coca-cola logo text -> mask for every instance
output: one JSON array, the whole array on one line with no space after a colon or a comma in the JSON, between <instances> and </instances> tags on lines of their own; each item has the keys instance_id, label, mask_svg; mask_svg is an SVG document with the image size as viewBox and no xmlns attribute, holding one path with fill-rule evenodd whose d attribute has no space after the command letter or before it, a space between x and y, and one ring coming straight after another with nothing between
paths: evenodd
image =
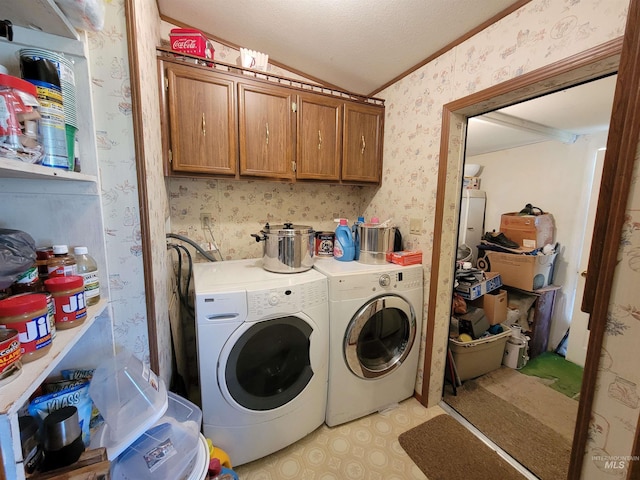
<instances>
[{"instance_id":1,"label":"coca-cola logo text","mask_svg":"<svg viewBox=\"0 0 640 480\"><path fill-rule=\"evenodd\" d=\"M193 50L198 49L198 43L196 39L184 38L186 39L178 39L174 40L172 49L176 50Z\"/></svg>"}]
</instances>

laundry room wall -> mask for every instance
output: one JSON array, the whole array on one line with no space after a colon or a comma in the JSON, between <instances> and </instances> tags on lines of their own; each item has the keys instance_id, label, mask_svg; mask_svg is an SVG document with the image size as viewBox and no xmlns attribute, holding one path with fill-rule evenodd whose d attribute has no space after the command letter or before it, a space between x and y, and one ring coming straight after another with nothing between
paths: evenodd
<instances>
[{"instance_id":1,"label":"laundry room wall","mask_svg":"<svg viewBox=\"0 0 640 480\"><path fill-rule=\"evenodd\" d=\"M607 132L597 134L582 135L573 144L566 144L556 141L548 141L466 158L466 162L482 165L480 187L487 195L485 219L485 231L500 230L501 214L511 212L517 212L529 202L553 215L555 226L555 241L559 244L557 257L554 267L553 283L563 287L557 294L549 339L549 348L554 349L562 339L570 324L581 259L584 228L597 150L606 146Z\"/></svg>"},{"instance_id":2,"label":"laundry room wall","mask_svg":"<svg viewBox=\"0 0 640 480\"><path fill-rule=\"evenodd\" d=\"M259 233L266 223L279 224L286 222L310 226L317 231L334 231L336 227L335 218L347 218L352 222L365 209L363 190L370 190L374 187L365 187L313 184L291 184L263 181L238 181L209 179L170 178L168 182L169 188L171 216L171 232L183 235L207 247L212 238L201 228L200 213L212 213L213 235L223 258L227 260L262 257L264 244L251 237L251 233Z\"/></svg>"}]
</instances>

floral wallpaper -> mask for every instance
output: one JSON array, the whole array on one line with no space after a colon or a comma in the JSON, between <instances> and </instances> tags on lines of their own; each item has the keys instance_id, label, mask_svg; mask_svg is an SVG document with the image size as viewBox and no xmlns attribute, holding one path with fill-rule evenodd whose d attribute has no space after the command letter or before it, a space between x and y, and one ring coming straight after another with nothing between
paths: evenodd
<instances>
[{"instance_id":1,"label":"floral wallpaper","mask_svg":"<svg viewBox=\"0 0 640 480\"><path fill-rule=\"evenodd\" d=\"M148 362L147 316L146 311L137 179L132 118L132 104L124 6L124 0L105 1L106 11L104 29L98 32L88 32L90 68L92 79L94 110L103 203L105 231L114 334L116 345L120 348L126 348L144 361Z\"/></svg>"},{"instance_id":2,"label":"floral wallpaper","mask_svg":"<svg viewBox=\"0 0 640 480\"><path fill-rule=\"evenodd\" d=\"M424 252L425 280L425 319L428 309L436 309L432 368L430 374L429 404L436 404L441 397L449 317L451 265L441 261L439 270L440 286L436 305L427 305L429 285L437 176L439 161L442 105L618 37L623 35L628 1L575 0L557 1L534 0L378 94L385 99L386 111L385 128L384 177L382 186L368 206L367 211L401 212L401 218L415 217L423 219L424 230L422 235L410 236L409 240ZM619 282L614 294L610 333L605 344L603 370L597 396L594 414L594 430L605 433L592 442L591 448L602 448L607 454L585 456L585 471L601 467L610 455L629 455L638 418L637 386L640 376L631 367L639 362L631 345L639 340L640 326L631 322L638 310L637 300L628 297L632 278L625 281ZM454 251L457 238L457 213L459 200L456 188L449 188L445 200L445 216L443 220L443 252ZM620 264L625 277L634 276L637 285L637 270L634 256L639 244L632 209L625 238L629 245L622 247L629 265ZM454 185L459 181L458 174L462 158L450 155L447 181ZM459 128L450 138L451 145L460 145L464 132ZM627 348L610 349L608 345L613 339L625 341ZM422 391L422 372L418 372L417 390ZM407 189L406 171L412 172Z\"/></svg>"},{"instance_id":3,"label":"floral wallpaper","mask_svg":"<svg viewBox=\"0 0 640 480\"><path fill-rule=\"evenodd\" d=\"M172 232L182 233L200 243L209 243L211 235L200 228L199 213L212 213L214 238L225 260L261 256L261 247L250 237L267 221L274 223L286 221L311 225L318 230L334 230L334 217L364 215L393 218L405 236L405 247L422 249L425 269L425 316L429 308L446 313L451 298L439 297L436 305L427 305L435 218L435 202L443 104L591 48L623 35L628 0L534 0L376 95L386 100L385 139L383 183L379 189L371 188L260 182L170 178L162 191L155 170L149 180L152 207L166 194L168 218L163 199L151 219L158 233L168 223ZM91 55L96 95L96 122L101 143L100 161L104 194L108 249L117 340L138 352L147 352L143 275L141 264L138 205L132 135L123 0L107 1L107 25L101 34L91 34ZM640 211L636 169L612 302L593 417L590 453L585 456L584 478L594 478L604 468L603 457L629 454L640 409L637 386L640 382L636 344L640 341L639 303L630 286L638 284L638 262ZM436 326L429 399L432 404L440 399L443 371L443 354L447 336L448 313L440 316ZM451 194L445 200L443 249L455 249L458 196ZM160 24L152 0L136 0L140 6L138 24L146 22ZM155 89L158 82L150 62L143 61L140 74L143 89ZM143 139L151 157L145 162L158 161L154 131ZM420 235L408 235L409 218L422 219L423 227ZM147 26L142 38L145 45L151 42L155 26ZM457 172L462 158L450 158L449 172ZM454 132L451 142L460 144L465 131ZM442 282L451 273L441 264ZM458 182L457 173L450 173L449 182ZM417 391L421 390L422 371L418 374ZM150 98L143 104L151 110Z\"/></svg>"}]
</instances>

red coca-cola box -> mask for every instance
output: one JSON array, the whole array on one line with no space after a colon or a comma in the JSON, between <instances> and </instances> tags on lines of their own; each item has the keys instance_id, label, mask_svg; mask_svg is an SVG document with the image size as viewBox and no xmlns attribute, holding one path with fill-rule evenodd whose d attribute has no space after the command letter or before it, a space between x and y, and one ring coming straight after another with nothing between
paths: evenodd
<instances>
[{"instance_id":1,"label":"red coca-cola box","mask_svg":"<svg viewBox=\"0 0 640 480\"><path fill-rule=\"evenodd\" d=\"M213 59L214 55L214 48L202 32L196 29L175 28L171 30L169 35L171 48L172 50L186 53L209 59Z\"/></svg>"}]
</instances>

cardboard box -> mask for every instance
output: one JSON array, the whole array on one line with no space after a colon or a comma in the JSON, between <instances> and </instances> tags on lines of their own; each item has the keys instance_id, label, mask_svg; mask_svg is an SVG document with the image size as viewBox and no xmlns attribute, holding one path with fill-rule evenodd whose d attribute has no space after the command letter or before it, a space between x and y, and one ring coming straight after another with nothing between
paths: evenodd
<instances>
[{"instance_id":1,"label":"cardboard box","mask_svg":"<svg viewBox=\"0 0 640 480\"><path fill-rule=\"evenodd\" d=\"M461 342L451 338L449 340L449 346L454 360L457 373L461 381L477 377L485 374L497 369L501 366L503 359L507 340L512 334L511 329L503 324L503 332L499 334L489 336L481 339L468 342Z\"/></svg>"},{"instance_id":2,"label":"cardboard box","mask_svg":"<svg viewBox=\"0 0 640 480\"><path fill-rule=\"evenodd\" d=\"M480 177L463 177L463 188L466 189L479 190L480 188Z\"/></svg>"},{"instance_id":3,"label":"cardboard box","mask_svg":"<svg viewBox=\"0 0 640 480\"><path fill-rule=\"evenodd\" d=\"M422 263L422 251L400 251L396 252L387 252L386 257L387 262L396 264L404 266Z\"/></svg>"},{"instance_id":4,"label":"cardboard box","mask_svg":"<svg viewBox=\"0 0 640 480\"><path fill-rule=\"evenodd\" d=\"M520 215L516 212L511 213L506 213L501 216L500 230L506 237L524 247L530 249L542 248L545 244L554 244L554 225L553 216L548 213L537 215Z\"/></svg>"},{"instance_id":5,"label":"cardboard box","mask_svg":"<svg viewBox=\"0 0 640 480\"><path fill-rule=\"evenodd\" d=\"M485 294L498 288L503 285L500 273L487 272L485 275L485 280L470 285L462 284L458 285L455 290L458 294L466 300L473 300L480 297Z\"/></svg>"},{"instance_id":6,"label":"cardboard box","mask_svg":"<svg viewBox=\"0 0 640 480\"><path fill-rule=\"evenodd\" d=\"M488 293L475 300L471 301L471 305L483 309L490 325L494 325L502 323L507 320L507 316L508 300L507 291L503 289L499 289Z\"/></svg>"},{"instance_id":7,"label":"cardboard box","mask_svg":"<svg viewBox=\"0 0 640 480\"><path fill-rule=\"evenodd\" d=\"M555 261L557 254L545 255L528 255L505 253L484 250L487 267L487 271L499 273L502 278L503 285L515 287L527 291L533 291L544 287L551 284L553 279L553 270Z\"/></svg>"}]
</instances>

